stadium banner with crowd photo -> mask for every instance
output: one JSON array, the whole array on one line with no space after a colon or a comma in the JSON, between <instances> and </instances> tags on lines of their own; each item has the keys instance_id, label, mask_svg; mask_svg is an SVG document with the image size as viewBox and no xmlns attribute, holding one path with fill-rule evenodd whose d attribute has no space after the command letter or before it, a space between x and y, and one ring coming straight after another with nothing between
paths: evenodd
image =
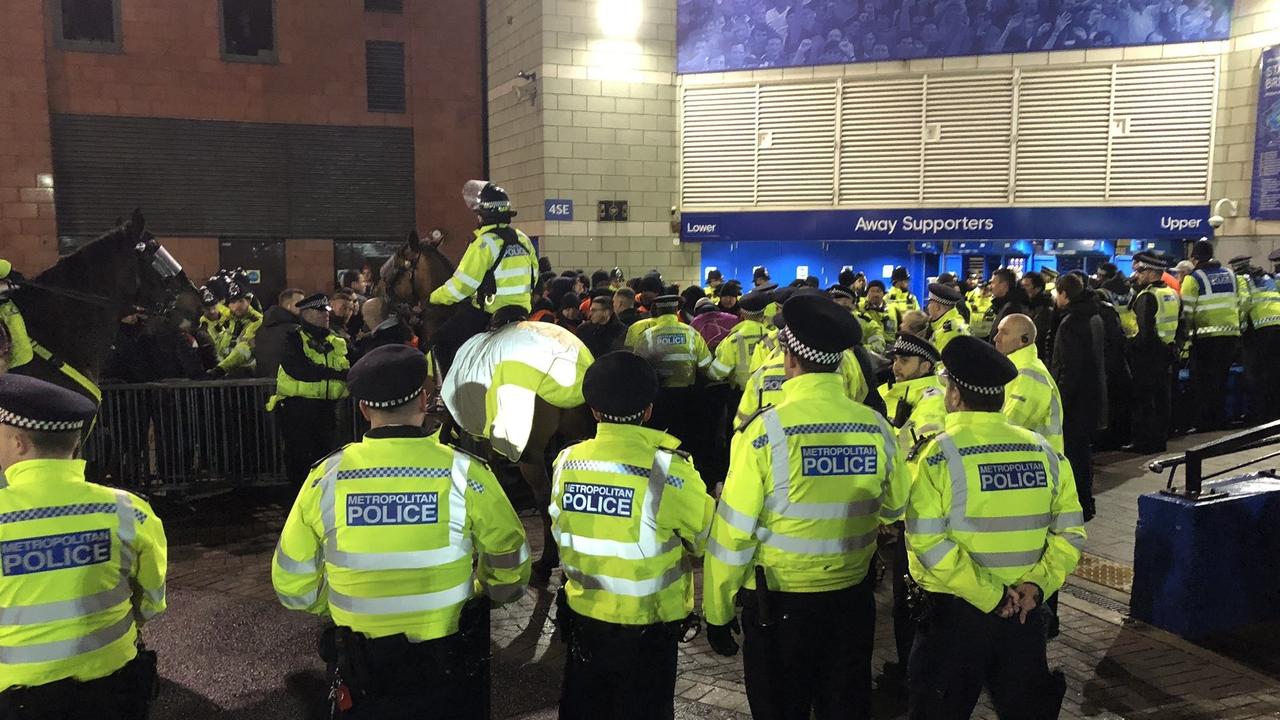
<instances>
[{"instance_id":1,"label":"stadium banner with crowd photo","mask_svg":"<svg viewBox=\"0 0 1280 720\"><path fill-rule=\"evenodd\" d=\"M1232 0L678 0L678 73L693 73L1026 52L1034 52L1224 40L1228 38Z\"/></svg>"},{"instance_id":2,"label":"stadium banner with crowd photo","mask_svg":"<svg viewBox=\"0 0 1280 720\"><path fill-rule=\"evenodd\" d=\"M1280 220L1280 45L1264 49L1261 58L1251 198L1250 205L1250 218L1261 220Z\"/></svg>"},{"instance_id":3,"label":"stadium banner with crowd photo","mask_svg":"<svg viewBox=\"0 0 1280 720\"><path fill-rule=\"evenodd\" d=\"M1117 238L1197 238L1212 234L1205 205L1186 206L956 208L952 209L768 211L714 212L682 212L680 239L687 242L704 241L748 242L752 241L951 240L1086 239Z\"/></svg>"}]
</instances>

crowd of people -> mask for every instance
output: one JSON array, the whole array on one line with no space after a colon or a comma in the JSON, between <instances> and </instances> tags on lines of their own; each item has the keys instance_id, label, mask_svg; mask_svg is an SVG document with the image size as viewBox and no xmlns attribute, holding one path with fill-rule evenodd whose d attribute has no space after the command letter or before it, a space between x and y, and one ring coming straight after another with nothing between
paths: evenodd
<instances>
[{"instance_id":1,"label":"crowd of people","mask_svg":"<svg viewBox=\"0 0 1280 720\"><path fill-rule=\"evenodd\" d=\"M679 71L700 72L1035 51L1076 49L1220 39L1227 36L1230 4L1219 0L907 0L901 4L880 0L814 0L807 2L767 0L684 0L678 4Z\"/></svg>"},{"instance_id":2,"label":"crowd of people","mask_svg":"<svg viewBox=\"0 0 1280 720\"><path fill-rule=\"evenodd\" d=\"M878 554L891 555L895 657L880 671L879 689L906 699L914 718L970 717L985 686L1000 717L1057 717L1067 686L1047 665L1046 643L1056 632L1055 595L1079 561L1095 506L1091 491L1091 444L1124 432L1126 405L1136 452L1164 448L1175 369L1186 348L1200 429L1226 423L1226 377L1240 347L1258 385L1248 409L1262 418L1280 408L1272 362L1280 335L1280 297L1274 279L1242 256L1222 266L1208 241L1196 242L1187 265L1154 252L1134 255L1132 279L1105 265L1095 274L997 271L988 279L941 275L921 303L901 267L884 283L849 270L825 290L808 277L779 288L763 267L745 284L710 271L706 286L680 289L653 272L625 281L623 272L554 273L515 227L509 197L494 184L473 180L463 194L480 225L454 275L430 294L431 303L465 306L445 323L428 356L406 334L353 354L385 321L348 341L349 322L324 295L288 291L261 317L234 277L209 283L205 319L216 362L202 372L212 378L270 361L277 365L269 411L280 413L290 474L299 488L271 562L272 583L283 606L332 619L319 644L330 673L332 715L347 718L488 718L489 607L518 599L531 581L549 582L552 569L532 564L524 527L488 464L427 427L430 373L448 371L440 345L525 320L555 323L592 350L579 390L597 425L591 437L563 448L552 464L546 538L560 553L556 621L566 647L560 718L671 718L676 687L677 643L704 627L712 650L726 656L742 652L748 701L757 718L870 717ZM20 718L145 717L158 681L155 656L138 645L138 627L164 610L165 542L161 520L143 498L87 483L76 450L98 407L87 396L11 372L0 377L0 511L5 513L4 591L13 599L0 662L0 710ZM338 448L330 434L334 410L350 396L370 427L361 440ZM703 559L701 618L695 611L695 560Z\"/></svg>"}]
</instances>

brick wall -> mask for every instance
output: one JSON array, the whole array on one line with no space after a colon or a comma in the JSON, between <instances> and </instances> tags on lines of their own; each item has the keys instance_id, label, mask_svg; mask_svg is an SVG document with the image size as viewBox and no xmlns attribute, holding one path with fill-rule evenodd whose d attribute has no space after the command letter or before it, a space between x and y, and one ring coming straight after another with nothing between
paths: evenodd
<instances>
[{"instance_id":1,"label":"brick wall","mask_svg":"<svg viewBox=\"0 0 1280 720\"><path fill-rule=\"evenodd\" d=\"M29 275L50 265L57 259L56 227L54 215L46 74L43 61L44 15L41 2L7 3L0 27L0 134L0 254Z\"/></svg>"},{"instance_id":2,"label":"brick wall","mask_svg":"<svg viewBox=\"0 0 1280 720\"><path fill-rule=\"evenodd\" d=\"M442 226L454 237L468 236L474 220L459 198L463 182L482 173L484 165L481 8L477 3L407 2L404 15L364 12L360 0L275 0L277 63L228 62L222 58L218 2L131 0L121 3L122 53L72 52L56 46L42 10L43 2L6 3L0 14L0 53L5 69L0 88L0 213L0 236L0 247L33 248L34 256L22 266L39 270L57 258L52 204L35 205L49 191L36 187L35 173L50 173L48 112L286 123L410 126L414 129L417 223L423 231ZM365 41L396 40L406 45L407 113L371 113L366 110ZM39 155L18 159L5 155L6 148L36 148ZM18 190L29 190L30 201L14 197L12 209L3 207ZM458 256L465 244L445 249ZM20 225L20 219L47 220ZM23 128L7 119L21 117Z\"/></svg>"},{"instance_id":3,"label":"brick wall","mask_svg":"<svg viewBox=\"0 0 1280 720\"><path fill-rule=\"evenodd\" d=\"M291 239L286 241L285 259L286 269L286 287L297 287L308 293L323 292L330 294L333 290L334 253L332 240L324 239Z\"/></svg>"},{"instance_id":4,"label":"brick wall","mask_svg":"<svg viewBox=\"0 0 1280 720\"><path fill-rule=\"evenodd\" d=\"M527 219L521 223L528 233L542 235L542 250L557 269L622 267L631 277L656 267L671 281L684 285L697 280L699 259L698 245L674 245L669 212L676 198L675 0L645 0L642 21L634 38L606 38L596 16L596 0L545 0L537 12L529 12L527 0L490 0L491 154L495 177L525 191L515 200ZM516 97L515 70L515 59L528 63L536 56L525 48L530 41L540 48L537 104ZM514 37L515 45L498 45L494 26L520 9L526 9L525 23L536 28L532 38ZM598 200L628 200L629 223L601 223L594 221ZM543 199L573 199L576 219L571 222L543 221ZM536 112L533 126L526 126L531 112Z\"/></svg>"},{"instance_id":5,"label":"brick wall","mask_svg":"<svg viewBox=\"0 0 1280 720\"><path fill-rule=\"evenodd\" d=\"M1264 261L1267 254L1280 246L1280 223L1249 220L1249 205L1253 168L1253 157L1257 108L1261 48L1280 43L1280 0L1236 0L1232 23L1232 36L1223 56L1211 195L1213 204L1223 197L1239 201L1238 215L1229 218L1218 234L1218 255L1224 259L1241 254L1252 254L1257 264L1269 267ZM1228 214L1229 208L1223 207L1223 213Z\"/></svg>"}]
</instances>

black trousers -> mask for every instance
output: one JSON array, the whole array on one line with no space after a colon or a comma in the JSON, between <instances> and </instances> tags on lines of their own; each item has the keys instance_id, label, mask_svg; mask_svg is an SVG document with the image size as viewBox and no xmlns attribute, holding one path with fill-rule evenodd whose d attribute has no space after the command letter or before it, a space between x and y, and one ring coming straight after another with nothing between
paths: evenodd
<instances>
[{"instance_id":1,"label":"black trousers","mask_svg":"<svg viewBox=\"0 0 1280 720\"><path fill-rule=\"evenodd\" d=\"M1243 339L1246 372L1249 390L1249 419L1251 423L1260 424L1280 417L1280 361L1280 326L1272 326L1249 332Z\"/></svg>"},{"instance_id":2,"label":"black trousers","mask_svg":"<svg viewBox=\"0 0 1280 720\"><path fill-rule=\"evenodd\" d=\"M345 720L489 720L489 686L488 667L489 645L488 599L480 596L463 606L459 632L447 637L419 643L411 642L403 635L375 639L358 639L348 663L350 677L344 678L356 688L356 700L352 708L339 716Z\"/></svg>"},{"instance_id":3,"label":"black trousers","mask_svg":"<svg viewBox=\"0 0 1280 720\"><path fill-rule=\"evenodd\" d=\"M1171 350L1164 348L1151 348L1130 354L1133 382L1133 393L1130 437L1135 448L1148 452L1161 452L1166 449L1171 409Z\"/></svg>"},{"instance_id":4,"label":"black trousers","mask_svg":"<svg viewBox=\"0 0 1280 720\"><path fill-rule=\"evenodd\" d=\"M1094 516L1096 509L1092 491L1093 483L1093 474L1091 440L1094 431L1088 423L1078 424L1070 420L1070 414L1066 413L1067 420L1064 424L1064 455L1071 464L1079 498L1087 521Z\"/></svg>"},{"instance_id":5,"label":"black trousers","mask_svg":"<svg viewBox=\"0 0 1280 720\"><path fill-rule=\"evenodd\" d=\"M1200 417L1198 429L1202 431L1223 429L1226 425L1226 383L1239 338L1233 337L1213 337L1193 340L1191 348L1190 365L1190 381L1193 387L1193 393Z\"/></svg>"},{"instance_id":6,"label":"black trousers","mask_svg":"<svg viewBox=\"0 0 1280 720\"><path fill-rule=\"evenodd\" d=\"M872 576L857 585L837 591L814 593L768 592L771 627L762 627L759 601L754 591L742 591L743 657L746 688L752 716L757 720L831 720L836 718L858 720L870 718L871 668L875 623Z\"/></svg>"},{"instance_id":7,"label":"black trousers","mask_svg":"<svg viewBox=\"0 0 1280 720\"><path fill-rule=\"evenodd\" d=\"M0 720L82 720L88 718L95 720L145 720L148 716L151 702L154 698L157 680L154 654L144 652L114 673L105 677L84 682L68 679L40 686L10 690L0 694Z\"/></svg>"},{"instance_id":8,"label":"black trousers","mask_svg":"<svg viewBox=\"0 0 1280 720\"><path fill-rule=\"evenodd\" d=\"M631 626L603 622L577 614L562 603L559 612L565 613L565 628L568 645L559 711L560 720L669 720L674 717L674 701L677 664L677 645L682 633L683 624L678 622Z\"/></svg>"},{"instance_id":9,"label":"black trousers","mask_svg":"<svg viewBox=\"0 0 1280 720\"><path fill-rule=\"evenodd\" d=\"M908 565L904 524L897 523L900 532L898 539L892 546L893 599L892 606L893 629L898 662L904 672L906 670L916 634L916 625L907 602L908 584Z\"/></svg>"},{"instance_id":10,"label":"black trousers","mask_svg":"<svg viewBox=\"0 0 1280 720\"><path fill-rule=\"evenodd\" d=\"M284 458L288 480L293 486L300 487L306 479L312 465L337 448L336 439L337 401L292 397L280 401L274 413L284 444Z\"/></svg>"},{"instance_id":11,"label":"black trousers","mask_svg":"<svg viewBox=\"0 0 1280 720\"><path fill-rule=\"evenodd\" d=\"M454 314L437 329L431 339L431 344L440 375L443 378L453 363L456 354L463 344L472 337L486 330L491 316L468 302L464 302L459 304Z\"/></svg>"},{"instance_id":12,"label":"black trousers","mask_svg":"<svg viewBox=\"0 0 1280 720\"><path fill-rule=\"evenodd\" d=\"M990 615L953 596L932 595L932 610L920 626L909 664L910 720L963 720L971 716L983 687L987 689L1000 720L1057 720L1066 688L1063 675L1048 671L1046 654L1046 625L1049 615L1044 607L1030 614L1024 626L1017 618L1003 619Z\"/></svg>"},{"instance_id":13,"label":"black trousers","mask_svg":"<svg viewBox=\"0 0 1280 720\"><path fill-rule=\"evenodd\" d=\"M648 425L655 428L664 430L681 441L682 448L693 454L693 459L698 462L698 456L704 442L703 438L707 435L699 424L700 414L698 407L700 392L698 388L692 386L680 388L661 387L655 401L653 414Z\"/></svg>"}]
</instances>

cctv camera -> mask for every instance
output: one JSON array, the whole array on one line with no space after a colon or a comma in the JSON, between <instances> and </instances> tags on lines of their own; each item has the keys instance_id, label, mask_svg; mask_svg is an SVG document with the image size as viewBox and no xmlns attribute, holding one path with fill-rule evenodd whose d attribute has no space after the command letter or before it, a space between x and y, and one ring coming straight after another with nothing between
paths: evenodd
<instances>
[{"instance_id":1,"label":"cctv camera","mask_svg":"<svg viewBox=\"0 0 1280 720\"><path fill-rule=\"evenodd\" d=\"M1224 217L1220 215L1213 215L1207 220L1210 226L1215 229L1219 229L1224 225L1225 221Z\"/></svg>"}]
</instances>

